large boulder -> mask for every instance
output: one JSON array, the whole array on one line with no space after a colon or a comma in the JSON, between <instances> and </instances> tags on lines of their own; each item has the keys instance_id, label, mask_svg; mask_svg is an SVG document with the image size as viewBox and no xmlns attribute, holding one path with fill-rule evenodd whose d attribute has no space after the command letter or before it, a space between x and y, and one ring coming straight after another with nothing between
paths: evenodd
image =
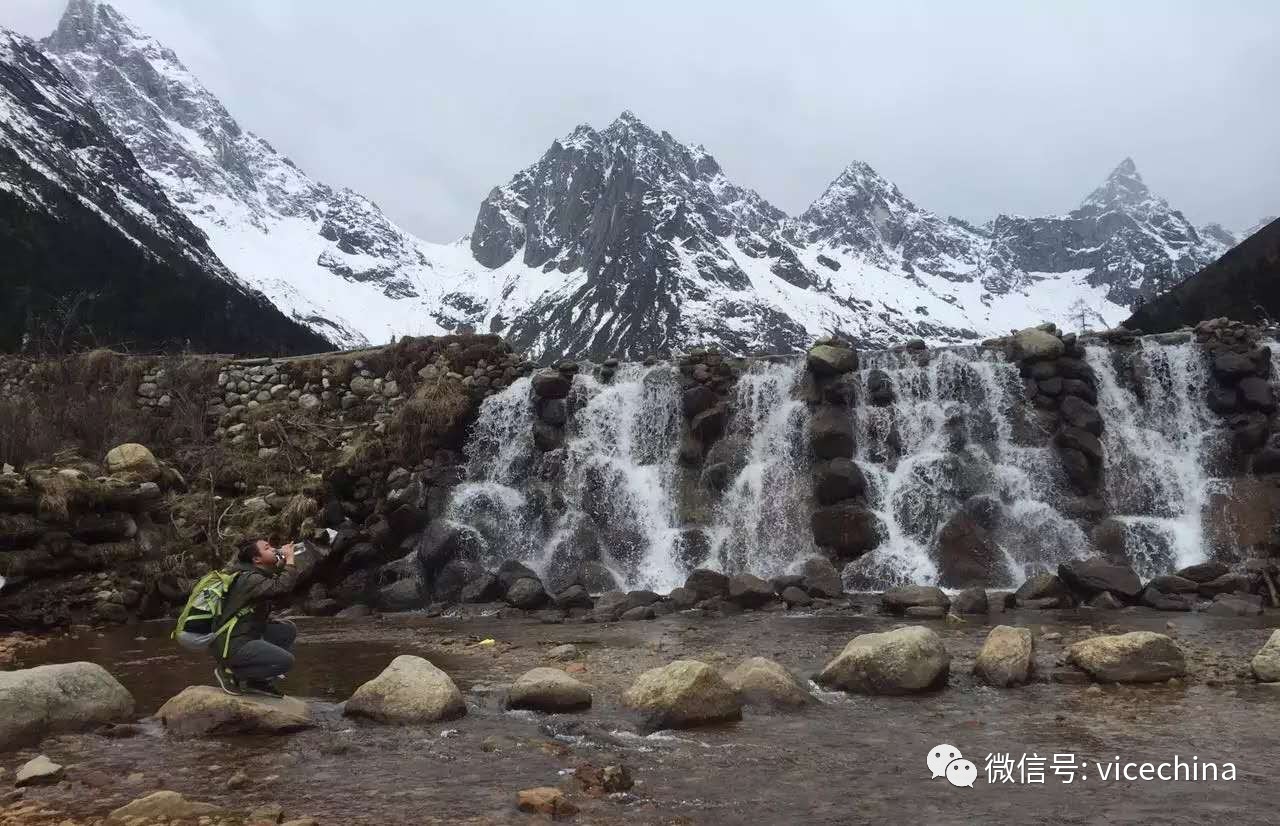
<instances>
[{"instance_id":1,"label":"large boulder","mask_svg":"<svg viewBox=\"0 0 1280 826\"><path fill-rule=\"evenodd\" d=\"M1012 356L1017 361L1040 361L1057 359L1065 354L1065 345L1059 337L1049 332L1035 328L1026 328L1014 334L1011 342Z\"/></svg>"},{"instance_id":2,"label":"large boulder","mask_svg":"<svg viewBox=\"0 0 1280 826\"><path fill-rule=\"evenodd\" d=\"M995 627L989 634L975 661L974 672L982 681L997 687L1009 687L1027 682L1034 667L1034 644L1030 629L1001 625Z\"/></svg>"},{"instance_id":3,"label":"large boulder","mask_svg":"<svg viewBox=\"0 0 1280 826\"><path fill-rule=\"evenodd\" d=\"M535 373L532 379L532 388L535 395L541 399L562 399L568 396L572 385L571 378L557 371L548 369Z\"/></svg>"},{"instance_id":4,"label":"large boulder","mask_svg":"<svg viewBox=\"0 0 1280 826\"><path fill-rule=\"evenodd\" d=\"M1251 660L1251 669L1256 679L1262 682L1280 682L1280 629L1276 629L1270 636L1265 644Z\"/></svg>"},{"instance_id":5,"label":"large boulder","mask_svg":"<svg viewBox=\"0 0 1280 826\"><path fill-rule=\"evenodd\" d=\"M850 412L846 408L832 405L821 405L813 412L809 424L809 438L814 455L821 460L850 457L854 454L855 440L853 422Z\"/></svg>"},{"instance_id":6,"label":"large boulder","mask_svg":"<svg viewBox=\"0 0 1280 826\"><path fill-rule=\"evenodd\" d=\"M129 719L134 712L134 701L130 693L101 666L86 661L0 672L0 749L10 749L34 743L49 734L82 730L99 725Z\"/></svg>"},{"instance_id":7,"label":"large boulder","mask_svg":"<svg viewBox=\"0 0 1280 826\"><path fill-rule=\"evenodd\" d=\"M507 590L505 598L508 603L515 607L528 610L539 608L548 601L548 597L539 579L532 577L524 577L514 581Z\"/></svg>"},{"instance_id":8,"label":"large boulder","mask_svg":"<svg viewBox=\"0 0 1280 826\"><path fill-rule=\"evenodd\" d=\"M516 560L507 560L501 564L496 573L504 592L512 587L516 581L525 578L538 579L536 572L524 564Z\"/></svg>"},{"instance_id":9,"label":"large boulder","mask_svg":"<svg viewBox=\"0 0 1280 826\"><path fill-rule=\"evenodd\" d=\"M798 586L810 596L820 598L833 599L841 597L844 591L843 584L839 571L828 559L821 557L812 557L802 564L800 574L802 578Z\"/></svg>"},{"instance_id":10,"label":"large boulder","mask_svg":"<svg viewBox=\"0 0 1280 826\"><path fill-rule=\"evenodd\" d=\"M465 603L478 603L493 602L502 598L503 590L500 581L492 574L482 571L473 579L462 587L459 593L459 601Z\"/></svg>"},{"instance_id":11,"label":"large boulder","mask_svg":"<svg viewBox=\"0 0 1280 826\"><path fill-rule=\"evenodd\" d=\"M628 595L624 592L616 590L603 593L596 599L590 616L596 622L611 622L617 620L624 611L628 610Z\"/></svg>"},{"instance_id":12,"label":"large boulder","mask_svg":"<svg viewBox=\"0 0 1280 826\"><path fill-rule=\"evenodd\" d=\"M685 582L685 588L695 593L699 599L707 599L718 597L727 596L729 591L729 577L721 572L705 569L697 569L690 573Z\"/></svg>"},{"instance_id":13,"label":"large boulder","mask_svg":"<svg viewBox=\"0 0 1280 826\"><path fill-rule=\"evenodd\" d=\"M1263 613L1263 604L1261 595L1248 594L1220 593L1215 596L1212 601L1206 605L1198 606L1199 612L1213 616L1255 616Z\"/></svg>"},{"instance_id":14,"label":"large boulder","mask_svg":"<svg viewBox=\"0 0 1280 826\"><path fill-rule=\"evenodd\" d=\"M940 637L932 630L916 625L886 632L865 634L852 639L840 654L828 663L815 679L821 685L856 693L898 695L927 691L945 685L949 674L950 658Z\"/></svg>"},{"instance_id":15,"label":"large boulder","mask_svg":"<svg viewBox=\"0 0 1280 826\"><path fill-rule=\"evenodd\" d=\"M750 574L739 574L730 578L728 599L744 608L760 608L774 599L774 589L770 583L760 578Z\"/></svg>"},{"instance_id":16,"label":"large boulder","mask_svg":"<svg viewBox=\"0 0 1280 826\"><path fill-rule=\"evenodd\" d=\"M163 471L159 462L147 447L136 443L126 443L114 447L106 454L105 463L108 474L132 483L155 482L160 479Z\"/></svg>"},{"instance_id":17,"label":"large boulder","mask_svg":"<svg viewBox=\"0 0 1280 826\"><path fill-rule=\"evenodd\" d=\"M1056 575L1044 573L1030 577L1015 591L1015 602L1020 607L1034 606L1041 608L1067 608L1073 606L1073 598L1068 588Z\"/></svg>"},{"instance_id":18,"label":"large boulder","mask_svg":"<svg viewBox=\"0 0 1280 826\"><path fill-rule=\"evenodd\" d=\"M1004 553L988 532L971 516L963 511L957 511L947 521L939 532L937 546L937 563L940 585L949 588L963 588L986 585L1000 585L1009 582L1009 572Z\"/></svg>"},{"instance_id":19,"label":"large boulder","mask_svg":"<svg viewBox=\"0 0 1280 826\"><path fill-rule=\"evenodd\" d=\"M774 661L761 657L753 657L745 660L725 676L726 682L737 692L740 699L745 705L769 708L797 708L816 703L815 698L790 672Z\"/></svg>"},{"instance_id":20,"label":"large boulder","mask_svg":"<svg viewBox=\"0 0 1280 826\"><path fill-rule=\"evenodd\" d=\"M882 609L887 613L899 615L904 615L908 609L916 607L933 607L940 608L944 612L950 608L951 600L940 588L929 586L912 585L893 588L883 593L881 599Z\"/></svg>"},{"instance_id":21,"label":"large boulder","mask_svg":"<svg viewBox=\"0 0 1280 826\"><path fill-rule=\"evenodd\" d=\"M852 459L845 457L837 457L817 465L813 472L813 486L815 495L820 505L826 506L857 497L863 493L866 487L866 479L860 468Z\"/></svg>"},{"instance_id":22,"label":"large boulder","mask_svg":"<svg viewBox=\"0 0 1280 826\"><path fill-rule=\"evenodd\" d=\"M1100 413L1094 405L1074 395L1069 395L1062 398L1059 413L1062 419L1069 425L1086 431L1096 436L1100 436L1104 426Z\"/></svg>"},{"instance_id":23,"label":"large boulder","mask_svg":"<svg viewBox=\"0 0 1280 826\"><path fill-rule=\"evenodd\" d=\"M1186 579L1198 584L1207 583L1230 573L1230 568L1222 562L1216 561L1208 561L1188 566L1176 571L1176 576Z\"/></svg>"},{"instance_id":24,"label":"large boulder","mask_svg":"<svg viewBox=\"0 0 1280 826\"><path fill-rule=\"evenodd\" d=\"M1098 681L1133 683L1158 682L1186 675L1185 656L1175 642L1166 635L1145 631L1135 631L1123 634L1093 637L1071 645L1068 650L1068 660Z\"/></svg>"},{"instance_id":25,"label":"large boulder","mask_svg":"<svg viewBox=\"0 0 1280 826\"><path fill-rule=\"evenodd\" d=\"M1058 577L1082 602L1104 591L1109 592L1124 601L1133 602L1144 589L1140 578L1131 566L1096 557L1087 559L1074 559L1061 563L1058 568Z\"/></svg>"},{"instance_id":26,"label":"large boulder","mask_svg":"<svg viewBox=\"0 0 1280 826\"><path fill-rule=\"evenodd\" d=\"M262 696L233 696L211 686L190 686L165 703L155 715L169 732L182 737L259 734L281 734L310 728L315 724L307 704L299 699L289 697L277 698Z\"/></svg>"},{"instance_id":27,"label":"large boulder","mask_svg":"<svg viewBox=\"0 0 1280 826\"><path fill-rule=\"evenodd\" d=\"M421 582L415 579L404 579L382 587L378 592L377 604L380 609L387 612L400 612L417 610L426 607L428 600L424 594L421 586Z\"/></svg>"},{"instance_id":28,"label":"large boulder","mask_svg":"<svg viewBox=\"0 0 1280 826\"><path fill-rule=\"evenodd\" d=\"M876 548L882 540L886 530L878 518L858 500L848 500L834 505L816 508L811 517L811 527L815 543L823 547L831 548L838 557L844 559L855 559Z\"/></svg>"},{"instance_id":29,"label":"large boulder","mask_svg":"<svg viewBox=\"0 0 1280 826\"><path fill-rule=\"evenodd\" d=\"M639 713L648 726L656 728L682 728L741 719L741 703L735 690L710 666L694 660L678 660L668 665L645 671L623 694L622 701L627 708Z\"/></svg>"},{"instance_id":30,"label":"large boulder","mask_svg":"<svg viewBox=\"0 0 1280 826\"><path fill-rule=\"evenodd\" d=\"M553 713L575 711L591 707L592 699L590 688L560 669L539 666L527 672L517 679L509 690L507 703L510 708L535 710Z\"/></svg>"},{"instance_id":31,"label":"large boulder","mask_svg":"<svg viewBox=\"0 0 1280 826\"><path fill-rule=\"evenodd\" d=\"M807 367L817 375L824 376L832 376L847 373L858 369L858 354L851 348L842 346L826 344L818 344L810 349L807 356Z\"/></svg>"},{"instance_id":32,"label":"large boulder","mask_svg":"<svg viewBox=\"0 0 1280 826\"><path fill-rule=\"evenodd\" d=\"M390 723L427 723L452 719L466 715L466 705L461 693L448 675L423 658L410 655L397 656L379 676L359 687L345 705L344 714Z\"/></svg>"},{"instance_id":33,"label":"large boulder","mask_svg":"<svg viewBox=\"0 0 1280 826\"><path fill-rule=\"evenodd\" d=\"M951 611L957 615L968 614L987 614L990 608L988 596L986 590L981 587L973 587L962 591L951 598Z\"/></svg>"}]
</instances>

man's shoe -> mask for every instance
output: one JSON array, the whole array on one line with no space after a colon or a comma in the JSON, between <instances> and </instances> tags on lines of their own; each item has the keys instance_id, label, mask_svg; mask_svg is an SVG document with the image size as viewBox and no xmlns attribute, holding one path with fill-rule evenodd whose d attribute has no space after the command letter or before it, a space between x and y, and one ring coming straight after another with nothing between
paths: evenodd
<instances>
[{"instance_id":1,"label":"man's shoe","mask_svg":"<svg viewBox=\"0 0 1280 826\"><path fill-rule=\"evenodd\" d=\"M272 680L251 680L247 682L246 687L250 692L276 698L283 698L285 695L280 691Z\"/></svg>"},{"instance_id":2,"label":"man's shoe","mask_svg":"<svg viewBox=\"0 0 1280 826\"><path fill-rule=\"evenodd\" d=\"M244 693L240 685L231 672L227 669L221 666L215 666L214 673L215 679L222 690L226 693L233 696L240 696Z\"/></svg>"}]
</instances>

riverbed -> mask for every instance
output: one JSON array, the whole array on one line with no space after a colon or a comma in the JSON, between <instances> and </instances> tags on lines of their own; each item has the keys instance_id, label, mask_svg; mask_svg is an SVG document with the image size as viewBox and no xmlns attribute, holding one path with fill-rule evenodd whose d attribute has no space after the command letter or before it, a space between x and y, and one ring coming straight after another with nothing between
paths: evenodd
<instances>
[{"instance_id":1,"label":"riverbed","mask_svg":"<svg viewBox=\"0 0 1280 826\"><path fill-rule=\"evenodd\" d=\"M748 707L739 723L680 732L643 733L620 705L619 696L641 671L678 659L699 659L726 671L746 656L768 656L807 679L856 635L903 624L863 604L816 613L763 612L713 618L690 612L646 622L547 624L531 618L388 616L358 620L299 619L298 667L284 688L312 702L321 725L311 731L279 737L177 741L149 720L124 739L96 733L49 738L38 748L3 756L9 771L40 752L67 766L67 781L25 793L75 817L98 817L150 791L166 789L242 811L270 802L325 824L524 823L533 819L514 809L518 789L563 784L581 810L573 822L597 824L971 823L991 819L1019 823L1202 823L1219 818L1236 823L1274 823L1280 755L1274 747L1280 688L1256 685L1248 676L1248 662L1280 620L1280 613L1251 618L1219 618L1133 608L1120 611L1020 611L962 622L929 622L953 656L950 686L938 692L914 697L862 697L819 691L820 704L802 713L760 713ZM22 666L87 659L104 665L133 693L142 718L189 684L212 684L211 663L168 642L166 624L145 624L99 630L82 629L24 652ZM450 674L467 698L468 714L460 720L428 726L387 726L342 718L340 702L399 654L422 655ZM1139 629L1167 632L1185 649L1188 678L1152 686L1094 686L1058 663L1066 645L1087 635ZM546 651L567 642L582 650L574 676L593 687L594 705L588 712L555 716L503 710L504 687L529 668L550 664ZM970 673L974 658L992 624L1029 626L1036 636L1038 680L1020 688L999 690L979 685ZM1102 780L1098 765L1174 761L1235 765L1234 781ZM582 763L627 765L637 782L630 792L596 798L579 795L568 776ZM954 744L979 770L972 789L930 778L924 756L938 743ZM1010 756L1013 782L989 782L989 755ZM233 790L227 781L242 770L249 785ZM1036 766L1048 767L1037 783Z\"/></svg>"}]
</instances>

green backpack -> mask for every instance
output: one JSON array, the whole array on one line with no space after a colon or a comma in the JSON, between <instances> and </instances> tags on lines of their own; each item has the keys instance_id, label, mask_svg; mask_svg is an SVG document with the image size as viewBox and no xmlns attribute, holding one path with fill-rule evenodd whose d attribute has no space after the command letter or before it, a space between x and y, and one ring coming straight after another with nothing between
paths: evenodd
<instances>
[{"instance_id":1,"label":"green backpack","mask_svg":"<svg viewBox=\"0 0 1280 826\"><path fill-rule=\"evenodd\" d=\"M214 623L221 617L227 596L239 573L214 570L202 577L195 585L171 635L183 648L194 651L208 651L219 637L223 636L221 656L226 658L232 631L239 619L251 612L252 608L247 605L217 628Z\"/></svg>"}]
</instances>

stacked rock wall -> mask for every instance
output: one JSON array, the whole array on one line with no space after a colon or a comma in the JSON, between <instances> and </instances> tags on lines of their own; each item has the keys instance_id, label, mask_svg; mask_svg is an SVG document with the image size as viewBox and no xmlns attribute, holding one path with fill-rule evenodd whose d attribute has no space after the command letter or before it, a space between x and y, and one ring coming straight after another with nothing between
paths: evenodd
<instances>
[{"instance_id":1,"label":"stacked rock wall","mask_svg":"<svg viewBox=\"0 0 1280 826\"><path fill-rule=\"evenodd\" d=\"M122 621L140 608L146 595L143 567L172 536L166 523L152 517L167 493L185 490L185 480L172 468L159 462L141 445L122 445L109 452L103 465L72 454L61 455L56 463L29 465L21 473L5 470L0 476L0 597L16 594L28 596L20 605L0 604L0 627L25 627L65 623L78 616L104 621Z\"/></svg>"},{"instance_id":2,"label":"stacked rock wall","mask_svg":"<svg viewBox=\"0 0 1280 826\"><path fill-rule=\"evenodd\" d=\"M814 542L838 560L854 559L875 548L882 540L883 528L865 504L866 480L853 460L856 446L852 410L858 394L858 355L849 344L833 339L819 341L807 354L806 399L810 406L809 444L813 463L813 487L816 504L811 521Z\"/></svg>"},{"instance_id":3,"label":"stacked rock wall","mask_svg":"<svg viewBox=\"0 0 1280 826\"><path fill-rule=\"evenodd\" d=\"M1085 352L1075 334L1060 334L1052 324L1020 331L1012 336L1007 347L1009 357L1018 363L1024 381L1025 397L1033 408L1043 431L1052 434L1052 441L1066 479L1079 497L1070 510L1077 516L1095 519L1101 515L1104 507L1099 494L1104 484L1103 473L1105 456L1101 440L1104 424L1097 407L1098 398L1097 377L1085 360Z\"/></svg>"}]
</instances>

